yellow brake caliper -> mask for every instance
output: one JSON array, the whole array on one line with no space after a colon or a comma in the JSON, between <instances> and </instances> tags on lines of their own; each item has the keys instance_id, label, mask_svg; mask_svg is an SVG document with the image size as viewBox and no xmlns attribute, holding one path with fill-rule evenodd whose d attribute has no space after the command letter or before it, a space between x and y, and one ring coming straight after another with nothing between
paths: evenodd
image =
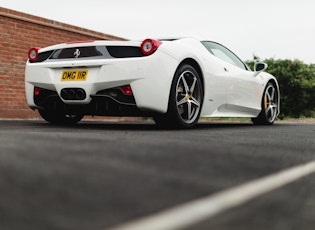
<instances>
[{"instance_id":1,"label":"yellow brake caliper","mask_svg":"<svg viewBox=\"0 0 315 230\"><path fill-rule=\"evenodd\" d=\"M268 100L267 96L265 96L264 105L265 111L267 109L268 105Z\"/></svg>"}]
</instances>

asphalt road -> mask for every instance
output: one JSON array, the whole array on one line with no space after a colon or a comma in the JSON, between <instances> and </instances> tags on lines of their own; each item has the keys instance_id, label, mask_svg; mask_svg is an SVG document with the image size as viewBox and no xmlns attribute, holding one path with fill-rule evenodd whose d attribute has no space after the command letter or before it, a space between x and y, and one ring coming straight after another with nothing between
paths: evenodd
<instances>
[{"instance_id":1,"label":"asphalt road","mask_svg":"<svg viewBox=\"0 0 315 230\"><path fill-rule=\"evenodd\" d=\"M160 130L150 121L136 122L86 121L71 127L53 126L43 121L30 121L0 120L0 230L104 230L138 218L147 216L180 204L216 193L277 172L315 159L315 124L307 124L277 123L272 126L254 126L250 123L222 123L210 122L199 124L194 130ZM257 197L247 203L228 210L216 216L197 223L187 229L249 230L264 229L272 230L315 229L315 174L313 173L287 185Z\"/></svg>"}]
</instances>

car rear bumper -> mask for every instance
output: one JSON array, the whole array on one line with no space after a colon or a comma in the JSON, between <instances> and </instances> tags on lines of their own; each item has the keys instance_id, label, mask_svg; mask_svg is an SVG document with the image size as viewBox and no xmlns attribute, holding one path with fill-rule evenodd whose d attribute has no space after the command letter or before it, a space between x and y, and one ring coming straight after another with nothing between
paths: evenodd
<instances>
[{"instance_id":1,"label":"car rear bumper","mask_svg":"<svg viewBox=\"0 0 315 230\"><path fill-rule=\"evenodd\" d=\"M25 73L25 84L27 103L33 109L39 109L46 105L43 101L41 105L35 102L34 89L38 87L55 93L54 97L58 98L58 103L70 106L80 107L84 110L88 108L97 101L100 101L101 96L96 96L99 92L121 86L130 85L133 93L134 103L134 107L141 111L153 111L163 113L167 111L170 88L174 74L178 64L177 60L163 52L156 52L155 54L147 57L119 59L106 59L71 61L50 61L39 63L27 63ZM66 69L71 71L82 70L88 70L88 75L85 80L63 80L62 75ZM81 95L83 90L85 96L72 99L64 96L64 93L69 89L73 89ZM102 98L113 100L108 95ZM119 102L117 103L123 105L123 103Z\"/></svg>"}]
</instances>

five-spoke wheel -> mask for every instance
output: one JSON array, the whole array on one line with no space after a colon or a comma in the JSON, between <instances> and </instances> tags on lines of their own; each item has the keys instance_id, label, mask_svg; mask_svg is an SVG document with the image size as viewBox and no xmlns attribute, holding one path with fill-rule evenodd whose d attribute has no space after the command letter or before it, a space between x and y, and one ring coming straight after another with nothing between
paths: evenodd
<instances>
[{"instance_id":1,"label":"five-spoke wheel","mask_svg":"<svg viewBox=\"0 0 315 230\"><path fill-rule=\"evenodd\" d=\"M203 89L201 79L198 73L192 66L188 65L183 65L178 68L175 74L171 88L170 96L169 101L168 112L163 115L158 115L154 117L156 123L165 127L188 128L192 128L198 121L200 114L202 106L203 98Z\"/></svg>"},{"instance_id":2,"label":"five-spoke wheel","mask_svg":"<svg viewBox=\"0 0 315 230\"><path fill-rule=\"evenodd\" d=\"M195 74L189 70L185 70L180 76L176 84L176 101L177 111L180 117L184 122L188 124L190 123L194 123L199 114L201 107L201 101L202 92L200 84L196 84L199 80Z\"/></svg>"},{"instance_id":3,"label":"five-spoke wheel","mask_svg":"<svg viewBox=\"0 0 315 230\"><path fill-rule=\"evenodd\" d=\"M262 110L258 117L257 118L253 118L252 120L254 124L263 125L269 125L273 124L277 116L278 112L278 102L279 94L277 89L273 83L269 82L267 85L263 95L262 102Z\"/></svg>"}]
</instances>

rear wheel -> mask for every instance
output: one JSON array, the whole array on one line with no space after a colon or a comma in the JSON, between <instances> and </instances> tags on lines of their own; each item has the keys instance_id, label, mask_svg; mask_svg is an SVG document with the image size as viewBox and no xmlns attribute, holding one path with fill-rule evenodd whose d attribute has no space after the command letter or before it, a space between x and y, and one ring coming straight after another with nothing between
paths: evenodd
<instances>
[{"instance_id":1,"label":"rear wheel","mask_svg":"<svg viewBox=\"0 0 315 230\"><path fill-rule=\"evenodd\" d=\"M162 115L158 115L153 118L157 124L166 128L191 128L195 126L199 119L202 106L203 98L203 89L201 79L198 73L192 66L188 65L183 65L178 68L175 74L172 84L170 94L168 109L167 113Z\"/></svg>"},{"instance_id":2,"label":"rear wheel","mask_svg":"<svg viewBox=\"0 0 315 230\"><path fill-rule=\"evenodd\" d=\"M279 96L278 91L274 84L270 82L267 85L263 95L262 102L262 109L258 117L256 118L252 118L252 122L257 125L269 125L273 124L277 116L278 110L278 100Z\"/></svg>"},{"instance_id":3,"label":"rear wheel","mask_svg":"<svg viewBox=\"0 0 315 230\"><path fill-rule=\"evenodd\" d=\"M56 110L52 110L45 109L43 110L39 110L39 114L40 114L42 118L48 122L55 124L59 124L70 125L78 123L84 116L85 115L77 114L65 114L64 111L55 109Z\"/></svg>"}]
</instances>

